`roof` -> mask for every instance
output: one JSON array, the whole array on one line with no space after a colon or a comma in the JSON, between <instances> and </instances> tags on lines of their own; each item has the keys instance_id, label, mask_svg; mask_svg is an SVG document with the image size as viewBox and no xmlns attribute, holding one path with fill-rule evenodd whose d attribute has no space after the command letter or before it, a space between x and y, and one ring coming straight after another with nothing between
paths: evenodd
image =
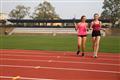
<instances>
[{"instance_id":1,"label":"roof","mask_svg":"<svg viewBox=\"0 0 120 80\"><path fill-rule=\"evenodd\" d=\"M48 22L57 23L68 23L79 22L81 20L79 19L67 19L53 20L40 20L26 19L7 19L7 21L14 23L44 23L45 22L50 23ZM109 24L110 20L99 20L103 22L108 22ZM92 19L88 19L85 21L90 22L92 21Z\"/></svg>"}]
</instances>

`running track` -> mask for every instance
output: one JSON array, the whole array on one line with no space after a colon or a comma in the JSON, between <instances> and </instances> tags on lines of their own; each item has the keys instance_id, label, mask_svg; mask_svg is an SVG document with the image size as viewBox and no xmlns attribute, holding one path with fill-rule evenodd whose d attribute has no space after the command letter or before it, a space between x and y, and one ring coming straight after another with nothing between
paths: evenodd
<instances>
[{"instance_id":1,"label":"running track","mask_svg":"<svg viewBox=\"0 0 120 80\"><path fill-rule=\"evenodd\" d=\"M92 53L86 53L85 57L77 56L76 57L75 52L49 51L30 50L0 50L0 80L120 80L120 58L119 54L103 53L99 53L99 58L92 58Z\"/></svg>"}]
</instances>

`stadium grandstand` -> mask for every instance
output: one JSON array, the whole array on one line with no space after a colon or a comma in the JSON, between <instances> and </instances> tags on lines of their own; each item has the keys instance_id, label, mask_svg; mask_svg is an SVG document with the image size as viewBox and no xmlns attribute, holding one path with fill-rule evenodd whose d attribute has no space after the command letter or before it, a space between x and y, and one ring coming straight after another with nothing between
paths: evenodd
<instances>
[{"instance_id":1,"label":"stadium grandstand","mask_svg":"<svg viewBox=\"0 0 120 80\"><path fill-rule=\"evenodd\" d=\"M20 20L12 19L9 19L5 20L1 20L2 25L0 26L5 27L4 32L4 34L8 35L17 34L31 34L29 33L34 34L42 34L40 33L46 34L44 33L49 34L54 34L52 35L61 34L76 34L76 32L74 28L74 22L78 23L80 20L78 19L69 19L53 20L40 20L24 19ZM109 23L109 20L100 20L104 23ZM87 21L89 24L92 20L93 19L88 19ZM105 35L105 33L106 32L102 31L102 34ZM91 34L91 31L88 31L88 34Z\"/></svg>"}]
</instances>

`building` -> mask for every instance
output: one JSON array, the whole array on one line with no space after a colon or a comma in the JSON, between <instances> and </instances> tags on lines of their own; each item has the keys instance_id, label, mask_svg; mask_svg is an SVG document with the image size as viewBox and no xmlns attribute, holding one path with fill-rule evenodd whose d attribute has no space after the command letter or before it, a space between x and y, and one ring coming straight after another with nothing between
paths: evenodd
<instances>
[{"instance_id":1,"label":"building","mask_svg":"<svg viewBox=\"0 0 120 80\"><path fill-rule=\"evenodd\" d=\"M4 20L8 19L8 15L5 13L1 13L0 11L0 20Z\"/></svg>"}]
</instances>

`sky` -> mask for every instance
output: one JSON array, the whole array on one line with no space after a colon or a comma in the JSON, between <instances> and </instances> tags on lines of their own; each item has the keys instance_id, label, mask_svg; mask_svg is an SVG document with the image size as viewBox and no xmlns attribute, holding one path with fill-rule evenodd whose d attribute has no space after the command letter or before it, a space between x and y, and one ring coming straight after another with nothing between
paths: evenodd
<instances>
[{"instance_id":1,"label":"sky","mask_svg":"<svg viewBox=\"0 0 120 80\"><path fill-rule=\"evenodd\" d=\"M87 15L85 16L89 19L93 18L93 14L96 13L102 14L100 13L104 10L102 10L103 2L105 0L47 0L45 1L49 1L55 8L56 13L62 18L65 19L71 19L75 17L75 18L79 19L82 15ZM9 14L9 13L13 8L14 10L17 5L25 5L27 7L31 7L30 12L32 14L35 8L36 7L38 7L36 6L44 1L44 0L0 0L0 12L4 13ZM28 18L27 16L26 18Z\"/></svg>"}]
</instances>

